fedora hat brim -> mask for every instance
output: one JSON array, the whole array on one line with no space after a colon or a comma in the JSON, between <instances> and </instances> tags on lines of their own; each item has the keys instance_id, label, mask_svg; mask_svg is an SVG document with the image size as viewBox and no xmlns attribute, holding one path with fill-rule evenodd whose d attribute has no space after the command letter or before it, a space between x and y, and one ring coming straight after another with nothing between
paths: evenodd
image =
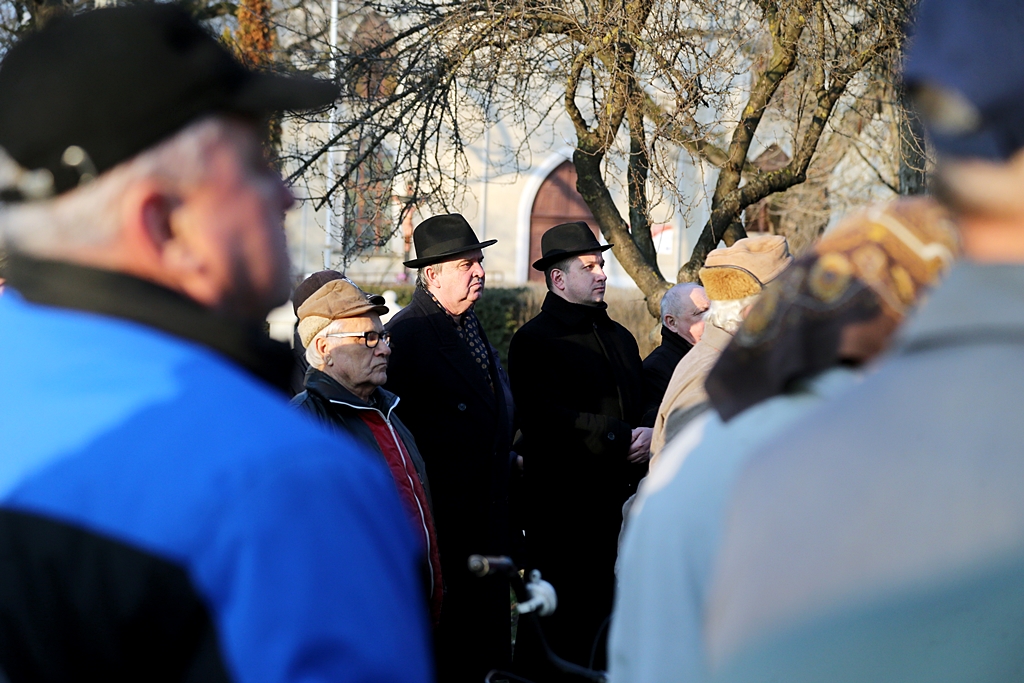
<instances>
[{"instance_id":1,"label":"fedora hat brim","mask_svg":"<svg viewBox=\"0 0 1024 683\"><path fill-rule=\"evenodd\" d=\"M433 254L429 256L410 260L404 262L404 266L408 268L417 269L438 263L447 260L456 255L488 247L496 243L497 239L492 239L474 244L459 246L458 248L438 254Z\"/></svg>"},{"instance_id":2,"label":"fedora hat brim","mask_svg":"<svg viewBox=\"0 0 1024 683\"><path fill-rule=\"evenodd\" d=\"M603 252L613 247L612 243L593 247L589 247L576 250L557 251L553 252L546 256L539 259L532 264L532 267L537 270L543 272L551 265L567 258L588 253Z\"/></svg>"}]
</instances>

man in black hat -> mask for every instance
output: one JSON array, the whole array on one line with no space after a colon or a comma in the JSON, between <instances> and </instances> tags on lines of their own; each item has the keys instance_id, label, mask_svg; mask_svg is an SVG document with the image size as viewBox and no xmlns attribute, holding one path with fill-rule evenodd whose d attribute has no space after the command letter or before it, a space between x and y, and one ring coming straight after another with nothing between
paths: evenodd
<instances>
[{"instance_id":1,"label":"man in black hat","mask_svg":"<svg viewBox=\"0 0 1024 683\"><path fill-rule=\"evenodd\" d=\"M556 587L560 601L556 613L542 622L550 644L558 655L582 666L590 665L595 649L599 654L592 664L602 668L604 625L612 609L615 564L622 506L646 471L651 432L650 425L640 424L652 406L644 391L643 370L637 344L628 330L608 317L604 298L607 280L602 253L612 245L601 245L585 222L556 225L541 236L543 257L532 265L545 273L548 291L540 313L513 336L508 359L513 392L519 410L528 510L525 544L529 563ZM543 662L531 633L523 633L517 649L517 670L536 681L559 680L559 675Z\"/></svg>"},{"instance_id":2,"label":"man in black hat","mask_svg":"<svg viewBox=\"0 0 1024 683\"><path fill-rule=\"evenodd\" d=\"M10 255L9 293L0 300L0 454L0 678L12 680L163 680L167 681L430 680L428 637L419 574L423 552L409 528L388 471L348 436L331 434L289 408L285 392L291 368L289 349L266 338L262 325L268 312L288 298L289 268L281 221L294 198L261 153L260 118L277 110L327 107L337 95L335 86L315 79L250 73L181 9L171 4L144 3L58 19L13 47L0 65L0 183L6 203L0 212L0 231ZM41 341L57 353L36 364Z\"/></svg>"},{"instance_id":3,"label":"man in black hat","mask_svg":"<svg viewBox=\"0 0 1024 683\"><path fill-rule=\"evenodd\" d=\"M386 389L400 397L397 413L416 438L432 488L438 541L446 590L435 646L439 681L479 683L490 669L507 667L511 653L509 582L496 576L479 579L468 572L467 559L470 554L505 554L509 551L508 496L513 416L513 406L507 378L495 350L491 347L472 308L484 290L483 250L497 240L480 241L461 214L434 216L417 225L413 235L417 257L404 265L418 269L416 290L410 304L393 317L386 326L393 340Z\"/></svg>"}]
</instances>

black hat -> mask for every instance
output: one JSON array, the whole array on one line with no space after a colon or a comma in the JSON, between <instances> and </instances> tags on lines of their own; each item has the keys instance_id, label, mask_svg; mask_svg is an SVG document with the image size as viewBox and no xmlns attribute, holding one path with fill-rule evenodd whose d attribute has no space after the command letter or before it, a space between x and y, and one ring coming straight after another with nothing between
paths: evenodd
<instances>
[{"instance_id":1,"label":"black hat","mask_svg":"<svg viewBox=\"0 0 1024 683\"><path fill-rule=\"evenodd\" d=\"M544 271L551 265L568 257L588 253L605 251L612 248L611 244L601 245L586 222L581 221L563 224L552 227L543 234L541 240L542 257L533 263L533 268L540 271Z\"/></svg>"},{"instance_id":2,"label":"black hat","mask_svg":"<svg viewBox=\"0 0 1024 683\"><path fill-rule=\"evenodd\" d=\"M940 153L955 157L969 157L1004 161L1024 146L1024 4L1017 0L923 0L920 6L904 69L904 82L911 91Z\"/></svg>"},{"instance_id":3,"label":"black hat","mask_svg":"<svg viewBox=\"0 0 1024 683\"><path fill-rule=\"evenodd\" d=\"M339 92L335 84L311 77L254 72L245 67L177 5L147 2L128 6L101 9L55 21L16 44L0 64L0 147L27 172L17 174L23 181L6 190L6 199L42 198L64 192L151 147L205 114L225 113L256 117L284 110L304 110L324 107L334 100Z\"/></svg>"},{"instance_id":4,"label":"black hat","mask_svg":"<svg viewBox=\"0 0 1024 683\"><path fill-rule=\"evenodd\" d=\"M413 236L418 258L403 263L407 268L420 268L440 262L461 253L490 246L496 243L494 239L480 242L466 219L458 213L431 217L423 221L414 229Z\"/></svg>"}]
</instances>

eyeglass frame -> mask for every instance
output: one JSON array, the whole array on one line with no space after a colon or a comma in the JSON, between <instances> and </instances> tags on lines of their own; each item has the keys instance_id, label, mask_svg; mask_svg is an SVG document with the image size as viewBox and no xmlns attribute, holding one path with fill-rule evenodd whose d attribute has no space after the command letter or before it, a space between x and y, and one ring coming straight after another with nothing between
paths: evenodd
<instances>
[{"instance_id":1,"label":"eyeglass frame","mask_svg":"<svg viewBox=\"0 0 1024 683\"><path fill-rule=\"evenodd\" d=\"M362 338L366 347L372 349L376 348L383 339L385 346L390 347L390 342L391 336L390 332L386 331L379 332L375 330L364 332L352 332L330 333L323 335L327 337L352 338ZM371 334L377 336L377 340L371 346L369 338Z\"/></svg>"}]
</instances>

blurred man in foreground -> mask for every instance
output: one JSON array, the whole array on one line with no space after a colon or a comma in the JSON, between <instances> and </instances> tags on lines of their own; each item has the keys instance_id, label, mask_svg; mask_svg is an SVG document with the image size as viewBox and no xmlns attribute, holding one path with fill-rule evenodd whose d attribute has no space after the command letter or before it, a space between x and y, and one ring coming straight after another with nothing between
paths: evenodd
<instances>
[{"instance_id":1,"label":"blurred man in foreground","mask_svg":"<svg viewBox=\"0 0 1024 683\"><path fill-rule=\"evenodd\" d=\"M672 287L664 294L660 306L662 327L661 334L662 343L643 360L643 368L649 399L658 403L662 400L673 373L680 360L699 342L704 329L704 317L709 304L704 288L694 283L681 283Z\"/></svg>"},{"instance_id":2,"label":"blurred man in foreground","mask_svg":"<svg viewBox=\"0 0 1024 683\"><path fill-rule=\"evenodd\" d=\"M856 385L865 369L888 345L898 327L916 303L951 265L957 253L957 236L944 211L928 198L909 198L862 210L845 219L767 288L709 374L705 384L713 409L695 418L665 450L658 469L645 481L633 510L619 565L619 590L610 640L612 683L703 683L711 677L703 635L710 578L717 558L723 512L742 464L759 446L818 407Z\"/></svg>"},{"instance_id":3,"label":"blurred man in foreground","mask_svg":"<svg viewBox=\"0 0 1024 683\"><path fill-rule=\"evenodd\" d=\"M288 295L288 266L281 220L293 197L263 156L257 121L271 111L327 106L337 91L321 81L249 73L179 8L172 5L140 4L58 20L14 46L0 65L0 143L7 155L0 229L10 254L9 291L0 301L0 633L0 666L10 680L430 681L427 622L417 573L421 554L385 468L348 437L333 435L289 408L283 392L290 374L290 351L265 337L262 321ZM59 347L59 360L31 363L42 339Z\"/></svg>"},{"instance_id":4,"label":"blurred man in foreground","mask_svg":"<svg viewBox=\"0 0 1024 683\"><path fill-rule=\"evenodd\" d=\"M604 626L611 611L614 589L614 570L622 506L646 471L651 429L641 422L651 407L644 392L641 361L635 339L629 331L609 318L604 298L607 280L602 253L612 245L601 245L585 222L555 226L542 235L542 257L532 267L544 272L549 289L540 313L517 331L510 344L509 359L513 391L521 415L524 470L528 507L526 545L530 567L539 569L558 591L558 610L542 622L549 642L558 655L578 665L604 668ZM568 679L548 665L532 632L519 631L516 670L529 679L541 682Z\"/></svg>"},{"instance_id":5,"label":"blurred man in foreground","mask_svg":"<svg viewBox=\"0 0 1024 683\"><path fill-rule=\"evenodd\" d=\"M509 554L508 494L513 416L511 392L496 350L491 346L473 309L485 289L484 250L496 240L479 241L468 222L459 214L432 216L418 225L413 234L417 257L404 265L418 269L417 286L411 303L385 325L393 337L386 388L402 398L396 412L416 438L431 483L446 591L435 647L440 681L478 683L492 669L506 669L511 657L511 617L508 580L496 575L481 579L469 573L466 561L471 554Z\"/></svg>"},{"instance_id":6,"label":"blurred man in foreground","mask_svg":"<svg viewBox=\"0 0 1024 683\"><path fill-rule=\"evenodd\" d=\"M959 223L965 257L902 332L891 357L859 386L805 419L754 454L740 477L730 505L705 625L712 665L722 681L978 682L1020 680L1024 675L1024 456L1024 442L1019 399L1024 381L1024 71L1024 5L1014 0L924 0L905 62L905 82L917 99L939 154L936 189Z\"/></svg>"}]
</instances>

